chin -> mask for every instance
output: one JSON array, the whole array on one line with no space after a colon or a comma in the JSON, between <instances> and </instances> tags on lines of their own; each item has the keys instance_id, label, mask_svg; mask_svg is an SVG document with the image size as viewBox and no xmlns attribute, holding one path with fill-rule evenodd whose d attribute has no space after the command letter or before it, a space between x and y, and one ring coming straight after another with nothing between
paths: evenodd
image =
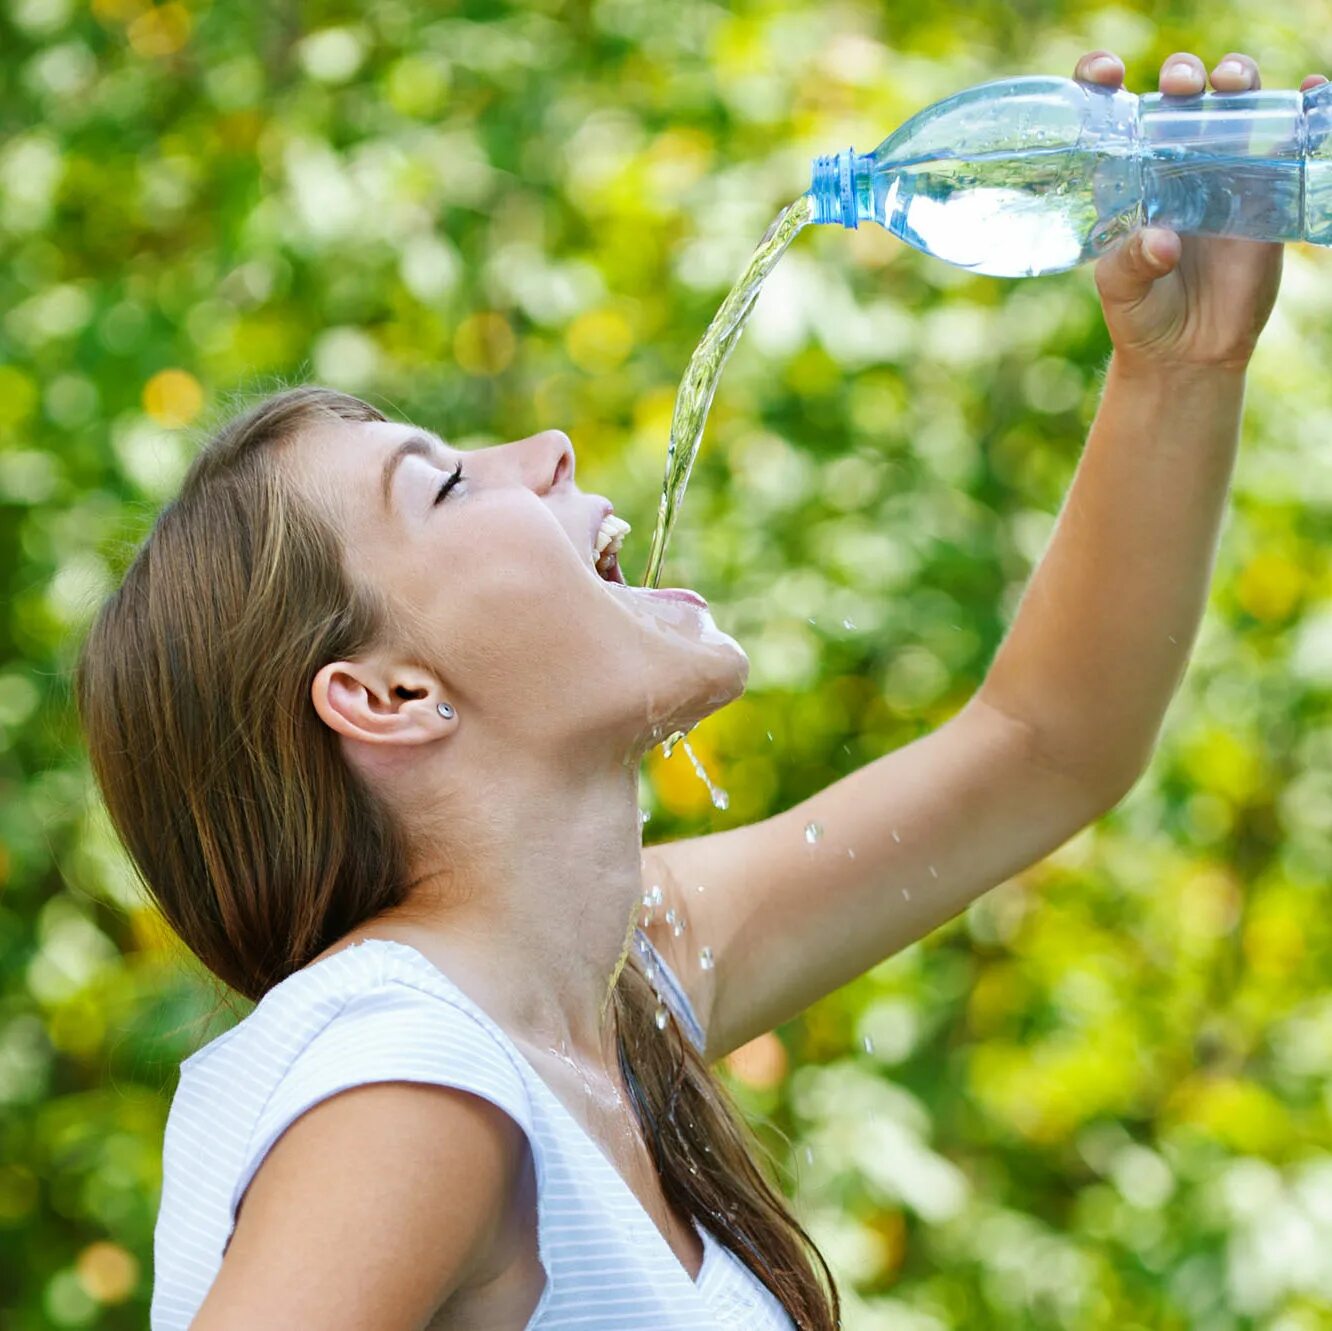
<instances>
[{"instance_id":1,"label":"chin","mask_svg":"<svg viewBox=\"0 0 1332 1331\"><path fill-rule=\"evenodd\" d=\"M663 734L662 738L676 730L686 730L722 708L742 695L746 687L750 666L749 658L734 640L728 638L728 646L715 651L707 669L698 673L687 697L681 698L679 707L673 712L671 727Z\"/></svg>"}]
</instances>

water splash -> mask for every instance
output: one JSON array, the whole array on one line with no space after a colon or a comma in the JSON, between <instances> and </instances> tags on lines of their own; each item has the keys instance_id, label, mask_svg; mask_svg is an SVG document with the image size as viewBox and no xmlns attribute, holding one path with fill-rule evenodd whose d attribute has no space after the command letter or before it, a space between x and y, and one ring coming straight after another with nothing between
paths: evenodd
<instances>
[{"instance_id":1,"label":"water splash","mask_svg":"<svg viewBox=\"0 0 1332 1331\"><path fill-rule=\"evenodd\" d=\"M813 219L813 200L807 193L782 210L764 235L741 276L728 293L692 355L676 395L657 521L649 549L643 586L658 586L665 550L677 518L722 368L741 334L764 282L800 230Z\"/></svg>"},{"instance_id":2,"label":"water splash","mask_svg":"<svg viewBox=\"0 0 1332 1331\"><path fill-rule=\"evenodd\" d=\"M708 790L713 805L719 810L726 810L729 806L729 794L712 781L703 764L691 747L687 740L683 740L682 746L696 774Z\"/></svg>"},{"instance_id":3,"label":"water splash","mask_svg":"<svg viewBox=\"0 0 1332 1331\"><path fill-rule=\"evenodd\" d=\"M821 824L815 821L811 821L804 827L804 839L809 844L815 844L820 840L823 834L823 829Z\"/></svg>"}]
</instances>

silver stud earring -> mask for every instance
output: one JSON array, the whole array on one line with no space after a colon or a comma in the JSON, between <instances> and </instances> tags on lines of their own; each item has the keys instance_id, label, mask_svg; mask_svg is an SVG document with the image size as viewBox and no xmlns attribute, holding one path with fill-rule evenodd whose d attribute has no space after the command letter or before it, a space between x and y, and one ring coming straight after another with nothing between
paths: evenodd
<instances>
[{"instance_id":1,"label":"silver stud earring","mask_svg":"<svg viewBox=\"0 0 1332 1331\"><path fill-rule=\"evenodd\" d=\"M437 703L437 710L442 717L447 720L455 718L455 709L449 703Z\"/></svg>"}]
</instances>

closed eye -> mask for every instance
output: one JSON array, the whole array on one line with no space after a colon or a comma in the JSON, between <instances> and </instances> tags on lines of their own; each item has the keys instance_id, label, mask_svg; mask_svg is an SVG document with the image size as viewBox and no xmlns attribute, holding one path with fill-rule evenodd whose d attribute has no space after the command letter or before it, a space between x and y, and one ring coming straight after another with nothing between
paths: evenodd
<instances>
[{"instance_id":1,"label":"closed eye","mask_svg":"<svg viewBox=\"0 0 1332 1331\"><path fill-rule=\"evenodd\" d=\"M455 469L441 486L434 501L436 505L442 502L450 491L463 478L463 468L460 460L455 465Z\"/></svg>"}]
</instances>

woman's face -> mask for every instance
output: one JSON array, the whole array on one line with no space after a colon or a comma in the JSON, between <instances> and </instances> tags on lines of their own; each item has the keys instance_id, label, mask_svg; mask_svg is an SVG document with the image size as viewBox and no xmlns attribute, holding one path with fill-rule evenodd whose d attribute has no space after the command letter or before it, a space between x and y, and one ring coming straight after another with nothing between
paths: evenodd
<instances>
[{"instance_id":1,"label":"woman's face","mask_svg":"<svg viewBox=\"0 0 1332 1331\"><path fill-rule=\"evenodd\" d=\"M298 444L298 473L345 534L348 566L354 577L374 585L396 609L424 660L403 658L436 674L443 697L531 743L609 737L631 753L695 722L743 692L749 661L734 639L717 629L706 608L683 598L607 580L597 568L596 536L611 503L577 488L573 446L557 429L494 447L460 450L423 430L397 423L337 422L310 434ZM629 539L646 552L647 534L635 533Z\"/></svg>"}]
</instances>

